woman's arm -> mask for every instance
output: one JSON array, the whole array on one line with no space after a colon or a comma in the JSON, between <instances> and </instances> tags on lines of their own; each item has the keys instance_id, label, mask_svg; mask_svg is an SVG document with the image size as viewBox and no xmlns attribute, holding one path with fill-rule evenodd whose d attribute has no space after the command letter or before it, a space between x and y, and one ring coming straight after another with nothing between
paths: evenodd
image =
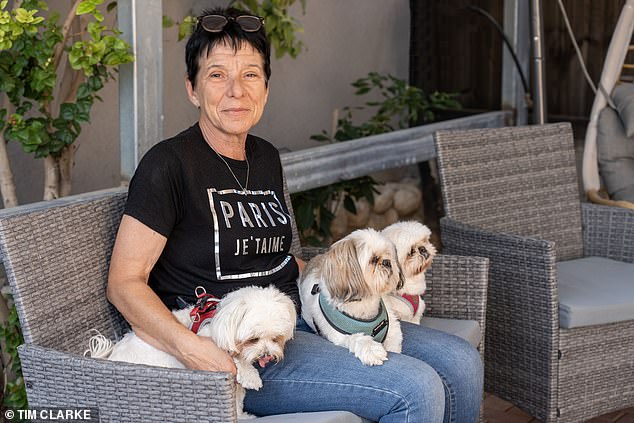
<instances>
[{"instance_id":1,"label":"woman's arm","mask_svg":"<svg viewBox=\"0 0 634 423\"><path fill-rule=\"evenodd\" d=\"M295 256L295 259L297 263L299 270L300 274L302 273L306 265L306 262L303 260Z\"/></svg>"},{"instance_id":2,"label":"woman's arm","mask_svg":"<svg viewBox=\"0 0 634 423\"><path fill-rule=\"evenodd\" d=\"M199 337L181 324L148 285L149 274L159 257L166 243L166 238L132 217L124 214L116 239L111 260L107 291L108 299L123 315L140 338L151 345L174 356L188 368L195 369L236 373L235 365L228 353L217 347L210 338Z\"/></svg>"}]
</instances>

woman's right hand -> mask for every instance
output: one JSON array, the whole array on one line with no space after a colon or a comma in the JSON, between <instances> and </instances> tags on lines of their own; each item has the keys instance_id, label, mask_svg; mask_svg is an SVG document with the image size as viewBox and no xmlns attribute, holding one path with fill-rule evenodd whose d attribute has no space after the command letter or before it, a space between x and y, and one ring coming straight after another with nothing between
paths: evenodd
<instances>
[{"instance_id":1,"label":"woman's right hand","mask_svg":"<svg viewBox=\"0 0 634 423\"><path fill-rule=\"evenodd\" d=\"M228 353L217 346L210 338L194 335L193 337L189 337L179 349L179 361L189 369L212 371L219 371L232 373L235 377L236 373L236 367L232 358Z\"/></svg>"},{"instance_id":2,"label":"woman's right hand","mask_svg":"<svg viewBox=\"0 0 634 423\"><path fill-rule=\"evenodd\" d=\"M188 368L200 370L229 372L236 375L236 367L230 355L219 347L209 338L198 336L183 326L167 308L148 285L149 274L164 248L167 239L130 216L124 215L120 225L111 260L107 293L108 299L123 315L130 324L135 333L143 340L153 346L172 355Z\"/></svg>"}]
</instances>

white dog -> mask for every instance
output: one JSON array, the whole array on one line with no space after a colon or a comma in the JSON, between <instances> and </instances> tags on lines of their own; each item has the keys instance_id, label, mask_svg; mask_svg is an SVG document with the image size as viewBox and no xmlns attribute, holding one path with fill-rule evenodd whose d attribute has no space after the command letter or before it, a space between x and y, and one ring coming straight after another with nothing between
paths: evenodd
<instances>
[{"instance_id":1,"label":"white dog","mask_svg":"<svg viewBox=\"0 0 634 423\"><path fill-rule=\"evenodd\" d=\"M382 234L393 242L396 247L398 258L405 280L402 288L396 290L392 295L386 296L385 300L394 311L397 317L401 320L419 324L426 305L421 297L426 290L425 271L431 264L436 253L436 249L430 241L431 232L428 227L419 222L411 221L394 223L382 230Z\"/></svg>"},{"instance_id":2,"label":"white dog","mask_svg":"<svg viewBox=\"0 0 634 423\"><path fill-rule=\"evenodd\" d=\"M225 350L233 357L237 370L236 408L239 419L254 417L243 411L243 403L246 389L258 389L262 387L262 382L254 363L264 368L271 360L277 362L283 359L285 343L293 337L296 319L296 313L293 301L273 286L263 287L250 286L232 292L219 300L205 294L197 292L202 301L185 309L172 311L177 319L187 327L198 326L197 335L211 337L217 346ZM111 348L100 348L99 343L108 342L101 334L91 338L89 354L92 357L172 368L184 368L184 365L171 355L155 348L137 337L134 332L129 332ZM213 317L207 319L197 310L206 311L215 308L217 302L217 310Z\"/></svg>"},{"instance_id":3,"label":"white dog","mask_svg":"<svg viewBox=\"0 0 634 423\"><path fill-rule=\"evenodd\" d=\"M382 301L382 296L399 288L403 282L394 245L378 232L372 229L356 230L349 235L333 244L327 252L314 258L307 264L299 283L300 297L302 304L302 316L309 326L316 332L337 345L348 348L364 365L381 365L387 358L387 351L401 353L402 335L399 323L392 312Z\"/></svg>"}]
</instances>

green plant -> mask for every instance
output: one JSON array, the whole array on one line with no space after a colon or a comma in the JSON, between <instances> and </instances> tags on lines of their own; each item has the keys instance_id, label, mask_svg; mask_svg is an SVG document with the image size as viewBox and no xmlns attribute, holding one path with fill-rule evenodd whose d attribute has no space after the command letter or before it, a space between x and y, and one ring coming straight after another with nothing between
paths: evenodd
<instances>
[{"instance_id":1,"label":"green plant","mask_svg":"<svg viewBox=\"0 0 634 423\"><path fill-rule=\"evenodd\" d=\"M288 10L297 0L230 0L228 5L236 8L248 10L255 14L264 18L265 23L264 27L270 42L277 58L280 58L286 54L294 58L301 52L304 47L303 43L296 38L296 34L304 31L297 20L290 16ZM183 18L181 22L174 21L170 16L163 16L163 27L168 28L178 24L178 39L179 41L190 35L196 22L196 17L190 15ZM302 13L305 13L306 0L299 0L302 7Z\"/></svg>"},{"instance_id":2,"label":"green plant","mask_svg":"<svg viewBox=\"0 0 634 423\"><path fill-rule=\"evenodd\" d=\"M3 348L3 358L7 356L7 361L3 363L5 385L3 391L2 407L13 409L27 409L28 407L24 381L22 376L21 363L16 348L24 342L15 306L12 306L8 316L8 321L0 327L0 343Z\"/></svg>"},{"instance_id":3,"label":"green plant","mask_svg":"<svg viewBox=\"0 0 634 423\"><path fill-rule=\"evenodd\" d=\"M384 75L371 71L366 77L359 79L351 84L356 89L355 94L359 96L371 95L373 99L367 101L361 106L343 108L343 117L337 119L336 128L332 135L324 130L319 134L313 135L311 139L323 142L338 142L370 136L408 127L410 122L416 122L421 114L425 122L432 121L434 117L434 110L461 108L455 94L435 92L431 94L426 94L418 88L408 85L407 82L390 75ZM292 195L293 208L296 212L298 229L303 242L313 245L321 245L330 239L330 227L338 208L342 205L348 212L356 214L355 201L364 198L373 205L377 182L370 176L361 177L298 193ZM360 111L370 109L375 113L367 120L358 124L354 122L353 111Z\"/></svg>"},{"instance_id":4,"label":"green plant","mask_svg":"<svg viewBox=\"0 0 634 423\"><path fill-rule=\"evenodd\" d=\"M120 32L104 23L105 18L99 6L104 0L74 0L63 24L59 24L60 13L48 10L48 3L40 0L24 0L11 10L5 10L9 1L3 0L0 5L0 94L4 94L0 117L1 145L7 140L18 142L24 151L44 160L45 168L44 199L51 199L70 194L71 174L76 140L80 133L82 124L90 121L91 108L104 84L115 77L116 66L133 60L130 47L120 36ZM0 152L4 157L7 164L6 153L3 148ZM47 12L47 17L40 16L41 12ZM106 10L111 11L113 6L109 5ZM7 198L3 190L5 205Z\"/></svg>"},{"instance_id":5,"label":"green plant","mask_svg":"<svg viewBox=\"0 0 634 423\"><path fill-rule=\"evenodd\" d=\"M234 0L230 4L235 7L249 10L265 19L265 29L268 37L275 52L276 57L279 58L285 54L289 54L293 58L297 57L304 47L302 42L296 38L296 33L301 33L303 30L297 21L289 15L288 10L297 0ZM306 0L300 0L302 8L302 13L305 13Z\"/></svg>"}]
</instances>

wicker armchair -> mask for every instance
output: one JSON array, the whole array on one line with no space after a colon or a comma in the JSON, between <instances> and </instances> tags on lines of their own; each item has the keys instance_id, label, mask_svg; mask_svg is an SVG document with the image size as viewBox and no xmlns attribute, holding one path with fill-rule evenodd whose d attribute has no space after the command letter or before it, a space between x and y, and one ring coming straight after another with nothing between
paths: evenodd
<instances>
[{"instance_id":1,"label":"wicker armchair","mask_svg":"<svg viewBox=\"0 0 634 423\"><path fill-rule=\"evenodd\" d=\"M572 133L569 123L535 126L459 131L439 131L435 136L441 185L446 216L441 221L441 234L445 253L475 255L490 258L485 361L485 389L519 406L540 420L547 422L580 422L605 413L634 405L634 320L567 328L561 327L559 303L563 292L559 289L557 268L562 261L592 256L609 258L620 263L634 262L634 210L580 203Z\"/></svg>"},{"instance_id":2,"label":"wicker armchair","mask_svg":"<svg viewBox=\"0 0 634 423\"><path fill-rule=\"evenodd\" d=\"M25 341L19 350L29 403L31 408L71 408L91 409L101 422L236 422L233 378L227 373L158 368L149 366L87 358L83 356L92 328L112 339L119 339L129 328L128 324L107 300L105 294L110 255L126 198L126 190L113 189L0 211L0 251L16 303ZM430 289L435 295L428 300L436 313L445 312L452 317L462 315L480 321L483 328L488 264L487 259L451 257L440 257L430 276ZM362 422L360 418L348 412L304 413L297 421L323 422ZM458 288L455 296L447 292L452 284ZM437 298L446 298L446 305L435 305ZM292 247L298 253L299 242ZM269 416L265 421L276 421Z\"/></svg>"}]
</instances>

